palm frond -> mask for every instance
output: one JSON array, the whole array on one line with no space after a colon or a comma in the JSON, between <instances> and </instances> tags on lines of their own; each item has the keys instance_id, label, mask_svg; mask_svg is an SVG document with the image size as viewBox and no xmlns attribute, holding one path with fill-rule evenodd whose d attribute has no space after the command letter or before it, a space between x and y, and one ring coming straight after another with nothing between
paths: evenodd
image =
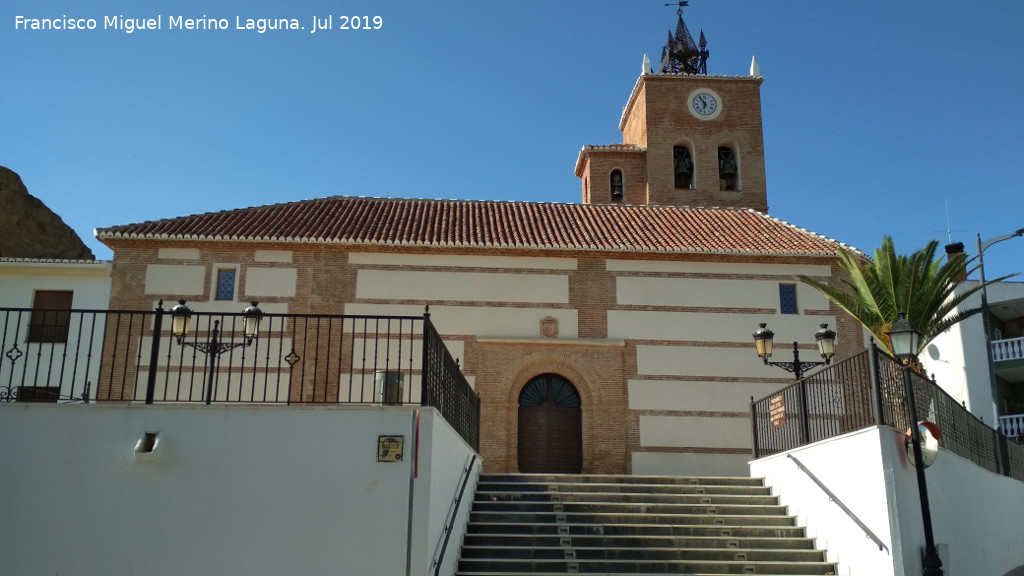
<instances>
[{"instance_id":1,"label":"palm frond","mask_svg":"<svg viewBox=\"0 0 1024 576\"><path fill-rule=\"evenodd\" d=\"M982 309L956 310L960 305L985 286L1005 280L1016 275L1009 275L958 291L961 279L965 277L973 260L961 254L945 260L938 253L939 242L933 240L924 247L908 256L897 254L891 237L885 236L880 248L876 249L874 262L868 262L856 253L845 251L840 253L838 264L847 277L840 279L842 289L801 275L796 279L814 288L860 323L873 334L880 345L892 352L887 335L900 312L907 312L907 317L921 334L918 354L936 337L954 325L978 313Z\"/></svg>"}]
</instances>

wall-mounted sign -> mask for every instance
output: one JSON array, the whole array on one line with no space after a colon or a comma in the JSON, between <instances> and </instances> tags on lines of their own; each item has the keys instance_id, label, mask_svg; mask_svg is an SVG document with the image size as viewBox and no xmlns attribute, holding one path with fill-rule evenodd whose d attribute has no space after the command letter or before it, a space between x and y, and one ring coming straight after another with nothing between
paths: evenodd
<instances>
[{"instance_id":1,"label":"wall-mounted sign","mask_svg":"<svg viewBox=\"0 0 1024 576\"><path fill-rule=\"evenodd\" d=\"M404 436L400 435L382 435L378 437L377 462L402 462L404 446Z\"/></svg>"},{"instance_id":2,"label":"wall-mounted sign","mask_svg":"<svg viewBox=\"0 0 1024 576\"><path fill-rule=\"evenodd\" d=\"M770 398L769 404L769 412L771 427L774 429L784 426L786 421L785 404L784 395L780 394Z\"/></svg>"}]
</instances>

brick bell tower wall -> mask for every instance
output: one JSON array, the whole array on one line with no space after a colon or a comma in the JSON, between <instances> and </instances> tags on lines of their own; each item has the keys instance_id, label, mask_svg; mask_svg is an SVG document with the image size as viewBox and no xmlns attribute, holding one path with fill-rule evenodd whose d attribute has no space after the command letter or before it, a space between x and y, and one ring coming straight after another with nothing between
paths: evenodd
<instances>
[{"instance_id":1,"label":"brick bell tower wall","mask_svg":"<svg viewBox=\"0 0 1024 576\"><path fill-rule=\"evenodd\" d=\"M646 173L647 203L657 205L750 208L767 213L767 201L760 93L762 78L744 77L712 77L696 75L645 75L639 79L627 104L620 126L623 136L623 143L646 148ZM736 157L740 175L737 190L721 190L718 174L718 149L723 146L732 149ZM675 146L686 146L693 156L693 186L689 189L677 189L674 180L674 150ZM690 110L690 99L694 92L702 89L713 91L719 102L720 110L714 118L702 119Z\"/></svg>"}]
</instances>

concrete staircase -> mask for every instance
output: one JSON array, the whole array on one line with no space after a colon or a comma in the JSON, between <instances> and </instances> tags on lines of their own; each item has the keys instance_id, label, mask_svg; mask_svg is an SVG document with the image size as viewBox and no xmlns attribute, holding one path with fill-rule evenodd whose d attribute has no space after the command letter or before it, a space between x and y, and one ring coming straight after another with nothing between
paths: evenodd
<instances>
[{"instance_id":1,"label":"concrete staircase","mask_svg":"<svg viewBox=\"0 0 1024 576\"><path fill-rule=\"evenodd\" d=\"M759 480L746 478L518 474L514 475L484 475L480 479L457 571L458 576L588 573L593 574L688 574L704 576L742 574L776 575L834 575L836 566L825 561L825 553L813 549L813 543Z\"/></svg>"}]
</instances>

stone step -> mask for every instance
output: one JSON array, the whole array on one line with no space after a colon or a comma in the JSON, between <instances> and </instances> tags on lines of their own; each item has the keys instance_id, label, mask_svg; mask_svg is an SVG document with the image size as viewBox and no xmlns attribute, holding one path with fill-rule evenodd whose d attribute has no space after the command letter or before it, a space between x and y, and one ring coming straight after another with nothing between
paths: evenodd
<instances>
[{"instance_id":1,"label":"stone step","mask_svg":"<svg viewBox=\"0 0 1024 576\"><path fill-rule=\"evenodd\" d=\"M780 515L725 515L691 514L641 513L615 512L571 512L498 510L500 511L471 511L470 521L476 523L498 523L502 522L521 523L534 522L538 523L603 524L643 524L706 525L749 526L794 526L796 521L790 516Z\"/></svg>"},{"instance_id":2,"label":"stone step","mask_svg":"<svg viewBox=\"0 0 1024 576\"><path fill-rule=\"evenodd\" d=\"M742 549L813 550L813 539L799 537L743 537L721 536L667 536L634 534L630 535L566 534L553 533L544 535L530 534L500 533L484 534L479 532L465 535L464 546L521 547L564 547L579 548L594 547L617 548L631 547L642 548L720 548L736 550Z\"/></svg>"},{"instance_id":3,"label":"stone step","mask_svg":"<svg viewBox=\"0 0 1024 576\"><path fill-rule=\"evenodd\" d=\"M827 562L767 562L721 561L661 560L648 561L638 560L590 560L568 559L556 560L464 559L459 561L457 576L468 576L479 574L499 574L506 576L519 573L524 574L553 573L626 574L648 573L655 574L696 574L721 575L746 574L775 574L789 576L818 575L823 576L834 572L835 565Z\"/></svg>"},{"instance_id":4,"label":"stone step","mask_svg":"<svg viewBox=\"0 0 1024 576\"><path fill-rule=\"evenodd\" d=\"M733 485L701 485L591 482L587 483L559 482L494 482L481 480L478 484L478 490L484 491L512 493L516 492L533 493L566 492L588 492L638 494L706 494L737 495L754 495L771 496L770 488L763 486Z\"/></svg>"},{"instance_id":5,"label":"stone step","mask_svg":"<svg viewBox=\"0 0 1024 576\"><path fill-rule=\"evenodd\" d=\"M821 562L825 560L823 552L814 550L742 549L714 548L677 548L659 547L655 548L633 547L579 547L545 546L536 547L524 546L499 547L493 546L464 546L462 550L462 558L466 560L474 559L557 560L569 558L580 560L591 560L684 561L740 561L763 562L769 561L786 562Z\"/></svg>"},{"instance_id":6,"label":"stone step","mask_svg":"<svg viewBox=\"0 0 1024 576\"><path fill-rule=\"evenodd\" d=\"M522 492L494 491L487 487L476 492L474 500L481 502L604 502L658 504L718 504L766 506L777 505L777 498L769 495L721 494L680 494L646 493L592 492L563 491L551 492Z\"/></svg>"},{"instance_id":7,"label":"stone step","mask_svg":"<svg viewBox=\"0 0 1024 576\"><path fill-rule=\"evenodd\" d=\"M511 511L544 513L551 512L568 514L579 513L584 514L605 513L628 514L659 514L674 515L683 514L734 515L755 516L759 515L774 516L784 516L787 512L786 507L779 505L687 504L614 502L545 502L477 501L472 504L472 512L490 512Z\"/></svg>"},{"instance_id":8,"label":"stone step","mask_svg":"<svg viewBox=\"0 0 1024 576\"><path fill-rule=\"evenodd\" d=\"M815 545L760 480L751 478L533 474L489 474L480 476L461 550L457 576L540 576L569 573L638 576L658 574L688 574L692 576L722 576L736 574L756 574L764 576L833 575L835 567Z\"/></svg>"},{"instance_id":9,"label":"stone step","mask_svg":"<svg viewBox=\"0 0 1024 576\"><path fill-rule=\"evenodd\" d=\"M558 572L535 571L525 572L517 572L509 570L504 570L500 572L462 571L458 571L455 576L496 576L500 573L500 576L566 576L566 571ZM591 574L601 574L601 576L616 576L620 575L637 576L663 576L667 573L664 569L657 572L640 571L638 572L591 572ZM687 574L687 576L729 576L728 573L718 572L714 573L706 572L675 572ZM755 572L739 572L739 574L755 574L758 576L794 576L792 572L787 574L781 573ZM571 574L579 572L578 568ZM825 574L833 574L829 572Z\"/></svg>"},{"instance_id":10,"label":"stone step","mask_svg":"<svg viewBox=\"0 0 1024 576\"><path fill-rule=\"evenodd\" d=\"M734 486L763 487L762 479L743 477L694 476L690 477L655 476L609 475L585 474L578 475L564 474L481 474L479 482L549 483L569 483L576 484L599 483L639 484L710 486Z\"/></svg>"},{"instance_id":11,"label":"stone step","mask_svg":"<svg viewBox=\"0 0 1024 576\"><path fill-rule=\"evenodd\" d=\"M685 537L762 538L803 538L805 534L804 529L793 525L787 526L728 526L719 524L705 525L674 525L670 523L647 523L641 524L619 523L593 524L553 523L474 523L469 524L467 528L468 534L493 534L526 535L618 536Z\"/></svg>"}]
</instances>

